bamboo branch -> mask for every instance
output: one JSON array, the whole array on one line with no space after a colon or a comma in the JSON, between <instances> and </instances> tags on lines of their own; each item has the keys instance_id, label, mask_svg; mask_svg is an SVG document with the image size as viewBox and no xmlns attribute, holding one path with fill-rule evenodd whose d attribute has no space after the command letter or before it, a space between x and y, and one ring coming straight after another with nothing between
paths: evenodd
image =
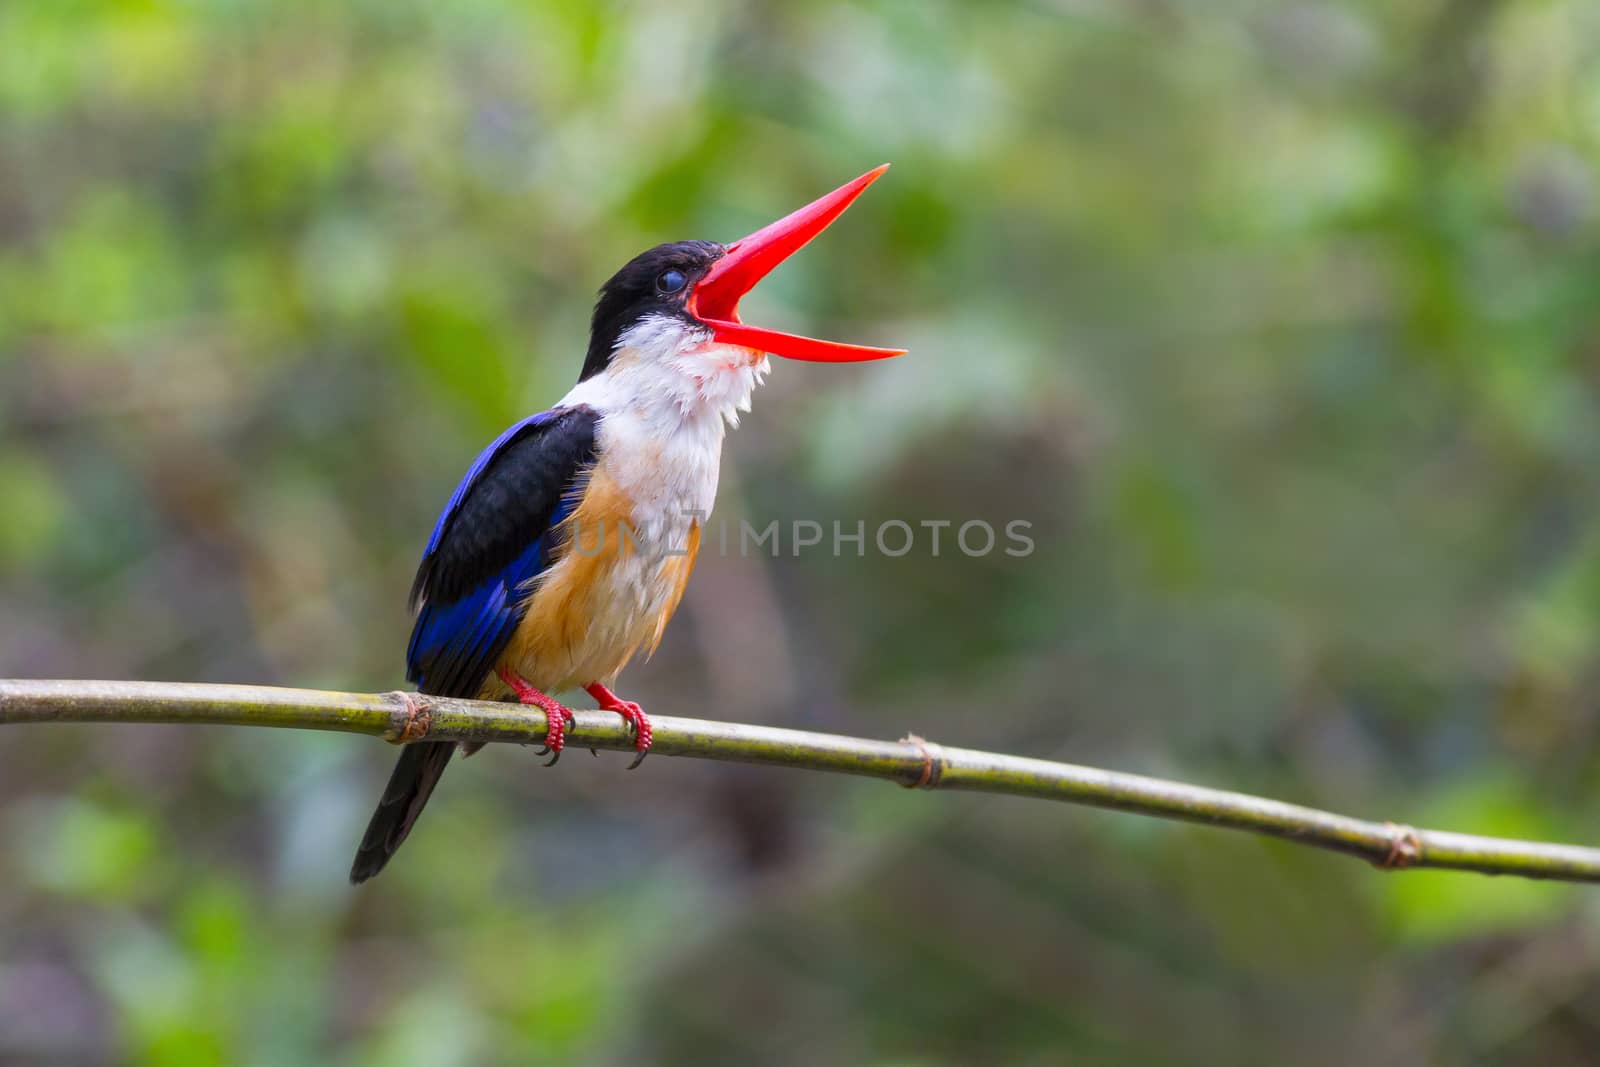
<instances>
[{"instance_id":1,"label":"bamboo branch","mask_svg":"<svg viewBox=\"0 0 1600 1067\"><path fill-rule=\"evenodd\" d=\"M1082 766L935 745L913 737L894 743L787 729L654 715L654 753L883 778L911 788L964 790L1057 800L1262 834L1364 858L1383 869L1435 867L1565 881L1600 882L1600 849L1459 834L1363 820L1255 796ZM372 735L397 743L433 740L539 743L547 726L540 710L510 704L459 700L410 693L362 694L237 685L96 681L0 680L0 724L57 722L214 724L326 730ZM631 751L633 736L614 713L578 710L568 745Z\"/></svg>"}]
</instances>

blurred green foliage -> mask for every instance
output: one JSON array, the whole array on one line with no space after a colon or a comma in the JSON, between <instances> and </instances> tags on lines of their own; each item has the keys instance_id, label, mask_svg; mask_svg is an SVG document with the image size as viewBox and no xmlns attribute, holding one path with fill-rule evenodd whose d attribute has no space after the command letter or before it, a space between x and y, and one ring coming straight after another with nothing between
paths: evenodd
<instances>
[{"instance_id":1,"label":"blurred green foliage","mask_svg":"<svg viewBox=\"0 0 1600 1067\"><path fill-rule=\"evenodd\" d=\"M0 33L0 674L223 680L387 689L400 683L410 571L437 508L470 458L505 422L557 399L577 373L592 290L630 255L663 239L734 237L885 159L896 166L846 218L746 303L751 321L914 350L907 359L859 368L780 366L726 451L721 519L1030 521L1037 551L1025 559L940 553L704 558L662 653L625 676L627 693L660 710L962 743L1162 773L1446 828L1586 840L1599 820L1600 250L1594 217L1600 121L1600 8L1580 0L839 2L785 4L187 0L5 0ZM190 729L7 729L0 805L0 1062L21 1064L1028 1063L1590 1063L1600 1032L1600 910L1589 892L1446 874L1379 876L1339 858L1130 817L657 760L631 776L611 757L542 771L525 751L488 751L453 772L394 869L358 892L343 875L392 753L353 739Z\"/></svg>"}]
</instances>

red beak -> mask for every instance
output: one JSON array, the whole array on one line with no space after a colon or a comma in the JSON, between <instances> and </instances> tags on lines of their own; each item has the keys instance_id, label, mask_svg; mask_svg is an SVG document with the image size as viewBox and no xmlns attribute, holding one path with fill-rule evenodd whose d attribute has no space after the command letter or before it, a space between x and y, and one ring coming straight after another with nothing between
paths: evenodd
<instances>
[{"instance_id":1,"label":"red beak","mask_svg":"<svg viewBox=\"0 0 1600 1067\"><path fill-rule=\"evenodd\" d=\"M715 342L758 350L793 359L821 362L849 362L873 360L903 355L906 350L866 347L819 340L746 325L738 317L738 301L768 273L828 226L874 181L889 168L886 163L729 246L726 252L695 285L687 303L687 311L712 329Z\"/></svg>"}]
</instances>

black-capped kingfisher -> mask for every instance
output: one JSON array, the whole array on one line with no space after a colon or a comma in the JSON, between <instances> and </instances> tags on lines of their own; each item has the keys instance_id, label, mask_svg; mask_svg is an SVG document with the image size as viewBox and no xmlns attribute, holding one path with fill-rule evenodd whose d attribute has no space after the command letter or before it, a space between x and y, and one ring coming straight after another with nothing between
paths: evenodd
<instances>
[{"instance_id":1,"label":"black-capped kingfisher","mask_svg":"<svg viewBox=\"0 0 1600 1067\"><path fill-rule=\"evenodd\" d=\"M618 674L640 648L654 650L683 594L717 488L722 440L769 369L768 354L815 362L853 362L902 355L903 351L833 343L742 324L737 303L772 269L822 231L888 168L885 164L731 245L696 240L660 245L634 258L601 287L592 318L590 343L577 385L555 406L510 426L476 458L448 501L427 543L410 595L416 618L407 653L408 678L422 693L449 697L517 700L544 710L551 763L560 757L573 713L549 694L582 687L605 709L619 713L635 733L635 768L652 745L652 726L640 706L613 693ZM405 746L356 854L350 879L360 883L379 872L407 837L456 749L455 742L421 742Z\"/></svg>"}]
</instances>

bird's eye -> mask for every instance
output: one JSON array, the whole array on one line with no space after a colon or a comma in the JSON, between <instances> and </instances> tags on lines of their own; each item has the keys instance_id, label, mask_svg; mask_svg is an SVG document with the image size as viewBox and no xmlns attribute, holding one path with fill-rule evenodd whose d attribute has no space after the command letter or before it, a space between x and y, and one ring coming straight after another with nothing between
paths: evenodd
<instances>
[{"instance_id":1,"label":"bird's eye","mask_svg":"<svg viewBox=\"0 0 1600 1067\"><path fill-rule=\"evenodd\" d=\"M668 294L675 293L683 289L687 282L687 277L682 271L675 269L670 269L661 273L656 280L656 286L660 292Z\"/></svg>"}]
</instances>

